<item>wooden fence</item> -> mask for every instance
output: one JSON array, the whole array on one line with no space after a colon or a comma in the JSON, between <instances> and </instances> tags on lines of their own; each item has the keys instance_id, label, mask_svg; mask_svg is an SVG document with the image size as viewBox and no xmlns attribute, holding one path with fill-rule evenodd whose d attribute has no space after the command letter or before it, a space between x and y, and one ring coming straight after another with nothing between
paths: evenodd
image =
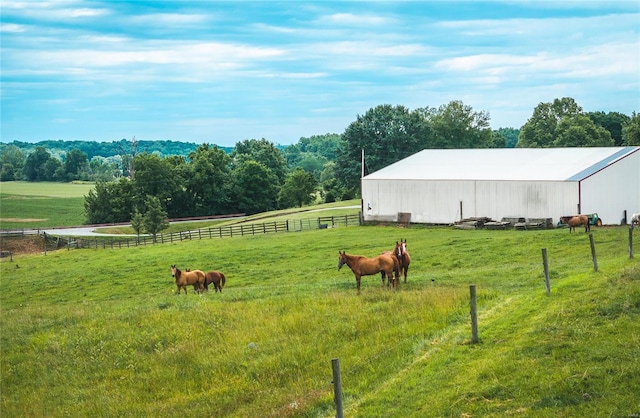
<instances>
[{"instance_id":1,"label":"wooden fence","mask_svg":"<svg viewBox=\"0 0 640 418\"><path fill-rule=\"evenodd\" d=\"M157 234L155 239L149 235L119 237L117 236L63 237L46 235L47 241L56 240L58 247L77 248L122 248L179 242L186 240L195 240L248 236L263 234L291 232L298 232L306 230L333 228L341 226L354 226L362 224L362 218L360 214L333 216L314 218L256 223L239 224L178 232Z\"/></svg>"}]
</instances>

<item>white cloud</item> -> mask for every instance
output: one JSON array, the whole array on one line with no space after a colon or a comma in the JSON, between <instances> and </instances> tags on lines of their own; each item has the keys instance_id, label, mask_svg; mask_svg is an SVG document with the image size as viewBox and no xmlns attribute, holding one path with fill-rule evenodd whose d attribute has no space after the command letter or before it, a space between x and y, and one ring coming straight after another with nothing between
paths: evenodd
<instances>
[{"instance_id":1,"label":"white cloud","mask_svg":"<svg viewBox=\"0 0 640 418\"><path fill-rule=\"evenodd\" d=\"M393 20L382 16L364 15L358 15L350 13L336 13L319 17L316 22L325 25L327 24L332 25L359 26L379 26L393 23Z\"/></svg>"}]
</instances>

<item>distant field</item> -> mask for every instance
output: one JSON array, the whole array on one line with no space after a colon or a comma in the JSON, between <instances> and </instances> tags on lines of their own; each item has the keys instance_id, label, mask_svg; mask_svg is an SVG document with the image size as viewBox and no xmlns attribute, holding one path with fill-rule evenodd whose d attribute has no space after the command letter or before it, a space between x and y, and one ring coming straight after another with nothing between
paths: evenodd
<instances>
[{"instance_id":1,"label":"distant field","mask_svg":"<svg viewBox=\"0 0 640 418\"><path fill-rule=\"evenodd\" d=\"M84 204L84 198L94 186L93 184L40 182L0 182L0 229L15 229L81 225L85 221Z\"/></svg>"},{"instance_id":2,"label":"distant field","mask_svg":"<svg viewBox=\"0 0 640 418\"><path fill-rule=\"evenodd\" d=\"M0 182L0 193L7 194L29 196L64 197L64 198L83 197L87 195L96 185L92 183L68 183L46 182L29 182L17 181L15 182Z\"/></svg>"},{"instance_id":3,"label":"distant field","mask_svg":"<svg viewBox=\"0 0 640 418\"><path fill-rule=\"evenodd\" d=\"M93 184L59 183L43 182L36 183L30 182L0 182L0 229L27 229L83 225L85 221L84 198L94 186ZM267 216L271 220L288 220L327 216L340 216L357 213L359 209L353 207L359 205L359 199L300 208L293 208L256 215L246 218L245 222L253 220L259 221ZM175 232L188 229L195 229L207 227L213 224L220 224L220 221L202 221L183 225L172 225L167 232ZM131 228L116 227L118 228L101 228L102 232L109 233L134 233Z\"/></svg>"}]
</instances>

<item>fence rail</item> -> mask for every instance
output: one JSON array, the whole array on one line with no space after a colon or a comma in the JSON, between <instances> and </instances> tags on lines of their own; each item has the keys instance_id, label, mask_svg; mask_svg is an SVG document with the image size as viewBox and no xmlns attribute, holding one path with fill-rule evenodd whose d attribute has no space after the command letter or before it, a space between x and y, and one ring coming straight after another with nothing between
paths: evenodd
<instances>
[{"instance_id":1,"label":"fence rail","mask_svg":"<svg viewBox=\"0 0 640 418\"><path fill-rule=\"evenodd\" d=\"M186 240L196 240L248 236L263 234L294 232L309 230L332 228L343 226L354 226L362 224L362 215L358 214L278 221L258 223L243 223L225 226L204 228L179 232L157 234L155 238L149 235L142 235L138 237L125 236L121 237L115 236L96 236L86 237L60 236L44 233L40 231L39 235L44 236L46 248L101 248L123 248L179 242ZM11 236L30 235L29 231L12 231Z\"/></svg>"}]
</instances>

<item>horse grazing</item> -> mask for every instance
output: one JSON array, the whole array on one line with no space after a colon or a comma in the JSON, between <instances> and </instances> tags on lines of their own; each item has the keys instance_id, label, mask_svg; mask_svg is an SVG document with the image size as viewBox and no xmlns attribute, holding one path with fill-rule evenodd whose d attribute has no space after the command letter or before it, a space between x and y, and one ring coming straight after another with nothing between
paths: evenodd
<instances>
[{"instance_id":1,"label":"horse grazing","mask_svg":"<svg viewBox=\"0 0 640 418\"><path fill-rule=\"evenodd\" d=\"M631 224L632 228L634 225L640 225L640 213L634 213L631 217Z\"/></svg>"},{"instance_id":2,"label":"horse grazing","mask_svg":"<svg viewBox=\"0 0 640 418\"><path fill-rule=\"evenodd\" d=\"M210 271L205 274L205 278L204 285L205 291L208 291L209 284L213 283L215 288L216 292L220 291L221 293L226 281L226 277L222 272L218 271Z\"/></svg>"},{"instance_id":3,"label":"horse grazing","mask_svg":"<svg viewBox=\"0 0 640 418\"><path fill-rule=\"evenodd\" d=\"M569 226L570 233L576 230L574 229L578 226L584 225L585 227L585 233L590 231L590 229L589 218L585 215L578 215L572 217L568 219L567 223Z\"/></svg>"},{"instance_id":4,"label":"horse grazing","mask_svg":"<svg viewBox=\"0 0 640 418\"><path fill-rule=\"evenodd\" d=\"M374 275L383 271L390 280L394 280L394 287L396 287L399 280L399 273L397 260L390 254L382 254L376 257L370 258L358 255L350 255L343 251L339 253L338 271L345 264L349 266L355 276L357 284L357 292L360 293L361 281L361 277L367 275ZM395 272L395 281L393 278Z\"/></svg>"},{"instance_id":5,"label":"horse grazing","mask_svg":"<svg viewBox=\"0 0 640 418\"><path fill-rule=\"evenodd\" d=\"M205 276L204 272L198 270L182 271L175 266L177 265L171 265L171 269L172 277L174 277L177 288L177 294L180 294L181 289L184 289L185 294L187 294L187 286L192 285L194 286L194 290L201 294L204 288Z\"/></svg>"}]
</instances>

